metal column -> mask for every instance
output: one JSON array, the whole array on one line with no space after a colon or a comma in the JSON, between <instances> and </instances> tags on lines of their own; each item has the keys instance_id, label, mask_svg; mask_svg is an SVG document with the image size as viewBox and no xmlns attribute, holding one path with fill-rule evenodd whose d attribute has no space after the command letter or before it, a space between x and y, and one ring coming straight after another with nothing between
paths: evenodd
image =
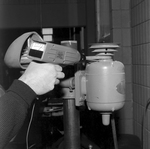
<instances>
[{"instance_id":1,"label":"metal column","mask_svg":"<svg viewBox=\"0 0 150 149\"><path fill-rule=\"evenodd\" d=\"M80 149L80 119L79 112L76 108L75 103L75 98L73 98L71 97L72 95L69 97L71 98L65 98L63 101L64 118L63 116L64 124L64 149ZM70 94L74 94L71 92L70 92Z\"/></svg>"}]
</instances>

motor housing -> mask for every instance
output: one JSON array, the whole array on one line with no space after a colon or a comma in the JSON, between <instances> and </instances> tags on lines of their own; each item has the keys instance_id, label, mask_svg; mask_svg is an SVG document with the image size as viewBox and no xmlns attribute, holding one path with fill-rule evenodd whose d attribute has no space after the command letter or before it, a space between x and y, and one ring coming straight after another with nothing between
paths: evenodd
<instances>
[{"instance_id":1,"label":"motor housing","mask_svg":"<svg viewBox=\"0 0 150 149\"><path fill-rule=\"evenodd\" d=\"M122 108L124 106L125 102L125 72L123 63L113 60L114 53L119 46L117 44L111 43L98 43L100 44L95 44L90 47L93 51L94 52L99 53L94 56L87 57L88 63L86 66L85 72L86 80L86 99L87 105L89 109L97 111L101 111L103 120L103 124L109 124L109 118L111 113Z\"/></svg>"}]
</instances>

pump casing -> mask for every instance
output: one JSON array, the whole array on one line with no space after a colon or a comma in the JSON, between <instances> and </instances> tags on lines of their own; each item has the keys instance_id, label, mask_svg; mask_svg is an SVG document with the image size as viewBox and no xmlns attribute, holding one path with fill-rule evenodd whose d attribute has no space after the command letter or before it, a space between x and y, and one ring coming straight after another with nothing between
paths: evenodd
<instances>
[{"instance_id":1,"label":"pump casing","mask_svg":"<svg viewBox=\"0 0 150 149\"><path fill-rule=\"evenodd\" d=\"M114 43L95 43L97 44L93 44L90 48L97 54L93 56L86 56L87 63L86 66L85 71L78 71L75 75L75 93L76 105L79 106L84 104L83 100L86 100L86 103L89 109L90 110L99 111L102 115L102 120L104 125L108 125L109 123L110 118L110 114L117 110L121 109L124 106L125 102L125 74L124 67L123 63L122 63L118 61L114 61L114 53L119 46L120 45L118 45Z\"/></svg>"},{"instance_id":2,"label":"pump casing","mask_svg":"<svg viewBox=\"0 0 150 149\"><path fill-rule=\"evenodd\" d=\"M98 111L114 111L119 109L123 107L125 99L125 77L124 66L121 62L117 61L113 61L112 59L103 59L96 62L95 62L88 64L85 71L86 79L86 93L87 91L86 98L87 104L90 109Z\"/></svg>"}]
</instances>

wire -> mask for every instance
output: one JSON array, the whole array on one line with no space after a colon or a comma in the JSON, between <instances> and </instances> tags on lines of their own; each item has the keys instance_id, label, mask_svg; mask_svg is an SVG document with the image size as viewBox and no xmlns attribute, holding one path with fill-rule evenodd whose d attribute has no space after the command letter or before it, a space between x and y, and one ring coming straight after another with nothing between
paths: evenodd
<instances>
[{"instance_id":1,"label":"wire","mask_svg":"<svg viewBox=\"0 0 150 149\"><path fill-rule=\"evenodd\" d=\"M147 110L149 106L150 102L150 97L147 101L145 108L144 114L142 120L142 128L141 139L142 143L141 144L143 145L141 145L143 149L144 149L144 133L145 123L145 119L147 114Z\"/></svg>"},{"instance_id":2,"label":"wire","mask_svg":"<svg viewBox=\"0 0 150 149\"><path fill-rule=\"evenodd\" d=\"M35 108L35 104L34 102L32 109L31 115L28 127L26 137L26 149L29 149L29 141L28 143L29 133L30 129L33 118L33 116Z\"/></svg>"}]
</instances>

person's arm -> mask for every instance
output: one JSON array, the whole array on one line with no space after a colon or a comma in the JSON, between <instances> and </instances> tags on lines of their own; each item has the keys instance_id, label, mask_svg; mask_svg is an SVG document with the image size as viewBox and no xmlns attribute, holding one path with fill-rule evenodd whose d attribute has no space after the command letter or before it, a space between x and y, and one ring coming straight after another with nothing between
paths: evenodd
<instances>
[{"instance_id":1,"label":"person's arm","mask_svg":"<svg viewBox=\"0 0 150 149\"><path fill-rule=\"evenodd\" d=\"M27 69L25 71L23 75L17 80L15 80L8 90L6 92L0 99L0 149L3 149L5 145L7 145L12 138L17 134L23 123L25 119L28 109L31 105L36 96L37 95L41 95L46 93L52 90L53 89L55 84L59 83L59 79L64 78L64 73L60 71L62 71L62 67L56 65L45 63L40 64L33 62L31 62Z\"/></svg>"},{"instance_id":2,"label":"person's arm","mask_svg":"<svg viewBox=\"0 0 150 149\"><path fill-rule=\"evenodd\" d=\"M21 81L19 80L15 80L8 90L6 92L0 99L0 149L4 148L4 146L8 144L11 139L15 136L21 127L25 119L28 109L33 101L36 97L36 95L34 91L27 85Z\"/></svg>"}]
</instances>

